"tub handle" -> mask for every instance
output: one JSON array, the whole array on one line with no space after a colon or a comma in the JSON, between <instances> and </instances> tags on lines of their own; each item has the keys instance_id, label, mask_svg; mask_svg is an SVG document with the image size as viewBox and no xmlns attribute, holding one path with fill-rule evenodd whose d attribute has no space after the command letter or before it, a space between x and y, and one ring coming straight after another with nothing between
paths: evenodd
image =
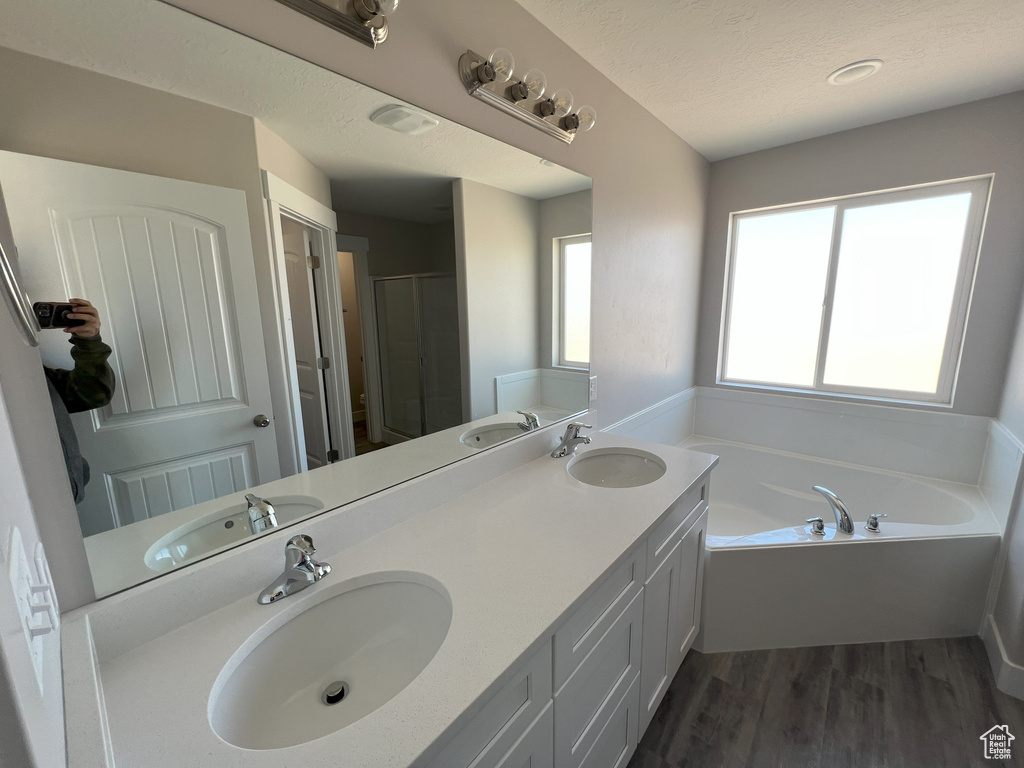
<instances>
[{"instance_id":1,"label":"tub handle","mask_svg":"<svg viewBox=\"0 0 1024 768\"><path fill-rule=\"evenodd\" d=\"M806 522L811 524L811 532L816 535L825 536L825 529L823 517L814 517L806 520Z\"/></svg>"},{"instance_id":2,"label":"tub handle","mask_svg":"<svg viewBox=\"0 0 1024 768\"><path fill-rule=\"evenodd\" d=\"M886 518L889 516L885 513L873 513L868 516L868 519L865 525L866 530L873 532L879 532L880 530L878 522L880 518Z\"/></svg>"}]
</instances>

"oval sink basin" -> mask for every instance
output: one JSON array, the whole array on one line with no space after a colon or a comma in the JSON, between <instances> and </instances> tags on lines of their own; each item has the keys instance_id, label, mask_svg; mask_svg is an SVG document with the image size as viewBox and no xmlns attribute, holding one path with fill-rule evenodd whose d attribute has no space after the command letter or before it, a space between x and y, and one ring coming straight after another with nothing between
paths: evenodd
<instances>
[{"instance_id":1,"label":"oval sink basin","mask_svg":"<svg viewBox=\"0 0 1024 768\"><path fill-rule=\"evenodd\" d=\"M572 459L567 468L570 475L581 482L589 485L612 488L625 488L646 485L660 478L667 471L663 461L655 455L644 451L620 448L604 448L590 450Z\"/></svg>"},{"instance_id":2,"label":"oval sink basin","mask_svg":"<svg viewBox=\"0 0 1024 768\"><path fill-rule=\"evenodd\" d=\"M442 585L420 574L375 574L376 583L343 583L316 604L297 613L261 637L259 632L228 661L214 685L208 709L210 724L217 735L226 742L244 749L277 749L304 743L338 731L378 709L408 686L431 661L447 635L452 615L451 603Z\"/></svg>"},{"instance_id":3,"label":"oval sink basin","mask_svg":"<svg viewBox=\"0 0 1024 768\"><path fill-rule=\"evenodd\" d=\"M162 537L146 551L144 558L146 566L155 571L163 571L228 546L239 543L252 535L249 525L248 505L243 501L230 507L189 522ZM323 508L323 503L317 498L306 496L282 496L269 499L275 508L275 516L279 525L285 525L303 518Z\"/></svg>"},{"instance_id":4,"label":"oval sink basin","mask_svg":"<svg viewBox=\"0 0 1024 768\"><path fill-rule=\"evenodd\" d=\"M483 426L468 431L461 436L460 441L469 448L480 449L492 446L526 433L515 423L497 423Z\"/></svg>"}]
</instances>

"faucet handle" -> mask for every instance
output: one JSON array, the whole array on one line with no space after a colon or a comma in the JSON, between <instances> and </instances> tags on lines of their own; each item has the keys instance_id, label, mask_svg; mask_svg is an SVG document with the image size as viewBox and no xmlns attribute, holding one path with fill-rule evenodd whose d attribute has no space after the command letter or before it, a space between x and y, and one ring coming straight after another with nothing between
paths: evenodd
<instances>
[{"instance_id":1,"label":"faucet handle","mask_svg":"<svg viewBox=\"0 0 1024 768\"><path fill-rule=\"evenodd\" d=\"M811 524L811 532L816 535L824 536L825 532L824 521L822 517L814 517L806 520L806 522Z\"/></svg>"},{"instance_id":2,"label":"faucet handle","mask_svg":"<svg viewBox=\"0 0 1024 768\"><path fill-rule=\"evenodd\" d=\"M880 530L878 523L879 519L888 517L887 513L873 513L868 516L868 519L865 525L866 530L873 532L879 532Z\"/></svg>"},{"instance_id":3,"label":"faucet handle","mask_svg":"<svg viewBox=\"0 0 1024 768\"><path fill-rule=\"evenodd\" d=\"M574 421L569 424L567 428L567 433L571 433L572 438L580 438L580 429L592 429L592 426L579 421ZM591 442L588 436L585 440L588 445Z\"/></svg>"},{"instance_id":4,"label":"faucet handle","mask_svg":"<svg viewBox=\"0 0 1024 768\"><path fill-rule=\"evenodd\" d=\"M290 551L298 552L308 557L313 555L316 551L311 537L305 534L299 534L290 538L286 544L286 553Z\"/></svg>"}]
</instances>

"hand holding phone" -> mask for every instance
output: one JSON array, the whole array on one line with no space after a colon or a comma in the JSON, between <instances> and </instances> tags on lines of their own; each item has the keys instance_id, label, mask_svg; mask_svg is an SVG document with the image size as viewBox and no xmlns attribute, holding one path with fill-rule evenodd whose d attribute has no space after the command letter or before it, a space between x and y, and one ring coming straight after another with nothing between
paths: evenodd
<instances>
[{"instance_id":1,"label":"hand holding phone","mask_svg":"<svg viewBox=\"0 0 1024 768\"><path fill-rule=\"evenodd\" d=\"M37 302L32 305L41 329L50 329L59 328L80 337L91 337L99 334L100 328L100 323L98 311L89 301L78 298L73 298L66 302Z\"/></svg>"}]
</instances>

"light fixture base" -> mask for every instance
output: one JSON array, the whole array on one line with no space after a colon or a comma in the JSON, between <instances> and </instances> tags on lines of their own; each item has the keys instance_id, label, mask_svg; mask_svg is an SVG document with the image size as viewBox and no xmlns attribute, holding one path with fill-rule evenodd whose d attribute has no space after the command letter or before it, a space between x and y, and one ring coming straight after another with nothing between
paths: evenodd
<instances>
[{"instance_id":1,"label":"light fixture base","mask_svg":"<svg viewBox=\"0 0 1024 768\"><path fill-rule=\"evenodd\" d=\"M276 0L280 3L353 38L369 47L374 48L386 40L388 33L387 19L382 15L378 14L365 21L315 0ZM355 9L358 14L361 0L355 0ZM370 5L374 5L373 0L369 0Z\"/></svg>"},{"instance_id":2,"label":"light fixture base","mask_svg":"<svg viewBox=\"0 0 1024 768\"><path fill-rule=\"evenodd\" d=\"M508 99L504 95L488 88L486 83L478 78L478 68L488 59L468 49L459 59L459 74L468 94L540 130L548 135L570 144L576 135L572 132L564 130L558 125Z\"/></svg>"}]
</instances>

